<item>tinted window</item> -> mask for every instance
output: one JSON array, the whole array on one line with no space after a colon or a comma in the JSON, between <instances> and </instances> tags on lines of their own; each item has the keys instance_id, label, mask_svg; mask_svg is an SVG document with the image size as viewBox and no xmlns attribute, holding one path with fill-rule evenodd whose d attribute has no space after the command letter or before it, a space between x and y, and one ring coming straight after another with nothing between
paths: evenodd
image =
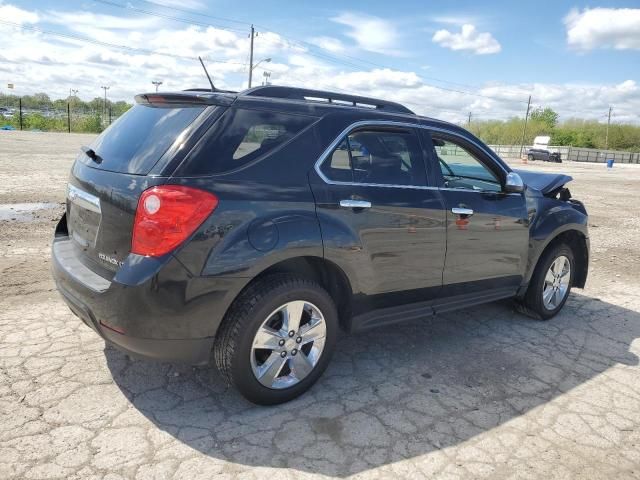
<instances>
[{"instance_id":1,"label":"tinted window","mask_svg":"<svg viewBox=\"0 0 640 480\"><path fill-rule=\"evenodd\" d=\"M204 107L171 108L142 105L136 105L127 112L102 133L91 146L102 159L100 164L87 160L94 167L117 172L139 174L147 174L183 131L203 111Z\"/></svg>"},{"instance_id":2,"label":"tinted window","mask_svg":"<svg viewBox=\"0 0 640 480\"><path fill-rule=\"evenodd\" d=\"M446 188L460 188L477 190L482 191L502 191L500 182L496 176L471 153L461 145L448 139L440 138L434 134L433 141L435 150L445 182Z\"/></svg>"},{"instance_id":3,"label":"tinted window","mask_svg":"<svg viewBox=\"0 0 640 480\"><path fill-rule=\"evenodd\" d=\"M423 186L427 183L420 145L415 133L410 130L372 130L362 129L349 134L323 165L323 172L331 180L391 185ZM345 170L351 166L351 179L346 175Z\"/></svg>"},{"instance_id":4,"label":"tinted window","mask_svg":"<svg viewBox=\"0 0 640 480\"><path fill-rule=\"evenodd\" d=\"M215 123L205 139L196 148L192 154L189 162L180 173L194 175L203 175L227 172L238 168L269 153L297 135L302 130L313 122L316 118L300 115L294 115L265 111L231 108Z\"/></svg>"},{"instance_id":5,"label":"tinted window","mask_svg":"<svg viewBox=\"0 0 640 480\"><path fill-rule=\"evenodd\" d=\"M346 138L345 137L331 155L331 157L324 162L321 169L328 178L335 181L352 182L353 180L350 157L349 148Z\"/></svg>"}]
</instances>

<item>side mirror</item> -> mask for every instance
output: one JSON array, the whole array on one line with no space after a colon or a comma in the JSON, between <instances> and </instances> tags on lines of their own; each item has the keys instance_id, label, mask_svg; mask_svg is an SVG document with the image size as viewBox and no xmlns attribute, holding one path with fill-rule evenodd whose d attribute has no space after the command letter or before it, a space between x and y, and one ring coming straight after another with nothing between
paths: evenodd
<instances>
[{"instance_id":1,"label":"side mirror","mask_svg":"<svg viewBox=\"0 0 640 480\"><path fill-rule=\"evenodd\" d=\"M520 193L524 191L524 184L522 178L518 174L514 172L507 173L505 184L505 191L508 193Z\"/></svg>"}]
</instances>

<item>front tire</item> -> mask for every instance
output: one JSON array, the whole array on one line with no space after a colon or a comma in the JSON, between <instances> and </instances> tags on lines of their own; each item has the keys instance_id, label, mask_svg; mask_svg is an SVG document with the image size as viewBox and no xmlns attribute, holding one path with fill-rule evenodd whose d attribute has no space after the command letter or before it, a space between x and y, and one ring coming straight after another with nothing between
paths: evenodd
<instances>
[{"instance_id":1,"label":"front tire","mask_svg":"<svg viewBox=\"0 0 640 480\"><path fill-rule=\"evenodd\" d=\"M548 320L555 316L563 307L570 293L573 282L575 265L573 252L569 246L563 243L559 243L543 252L532 277L522 303L524 312L535 318L542 320Z\"/></svg>"},{"instance_id":2,"label":"front tire","mask_svg":"<svg viewBox=\"0 0 640 480\"><path fill-rule=\"evenodd\" d=\"M308 390L319 378L329 363L335 344L338 328L338 317L335 305L329 294L316 282L286 274L277 274L260 279L246 289L233 303L223 321L214 344L214 359L223 376L247 399L255 404L272 405L290 401Z\"/></svg>"},{"instance_id":3,"label":"front tire","mask_svg":"<svg viewBox=\"0 0 640 480\"><path fill-rule=\"evenodd\" d=\"M531 162L535 160L534 155L532 154L528 154L528 161L532 161Z\"/></svg>"}]
</instances>

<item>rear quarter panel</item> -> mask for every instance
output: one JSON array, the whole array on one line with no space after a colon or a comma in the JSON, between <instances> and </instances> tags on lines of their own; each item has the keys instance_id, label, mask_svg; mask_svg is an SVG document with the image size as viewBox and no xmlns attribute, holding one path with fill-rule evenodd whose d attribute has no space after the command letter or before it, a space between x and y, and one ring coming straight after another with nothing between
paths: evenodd
<instances>
[{"instance_id":1,"label":"rear quarter panel","mask_svg":"<svg viewBox=\"0 0 640 480\"><path fill-rule=\"evenodd\" d=\"M315 210L315 201L308 183L307 174L319 152L320 148L313 129L309 129L293 140L261 160L235 171L220 175L201 177L172 178L170 183L185 184L213 192L219 199L218 207L187 244L176 253L177 258L195 275L251 278L277 262L299 256L323 256L322 238Z\"/></svg>"}]
</instances>

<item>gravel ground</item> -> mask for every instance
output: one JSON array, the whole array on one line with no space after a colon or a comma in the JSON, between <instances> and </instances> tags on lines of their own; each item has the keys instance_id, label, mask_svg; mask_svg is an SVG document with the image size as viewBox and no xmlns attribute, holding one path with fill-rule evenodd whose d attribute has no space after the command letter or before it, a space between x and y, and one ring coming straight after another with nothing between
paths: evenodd
<instances>
[{"instance_id":1,"label":"gravel ground","mask_svg":"<svg viewBox=\"0 0 640 480\"><path fill-rule=\"evenodd\" d=\"M65 181L78 147L91 141L91 136L0 131L0 452L0 479L117 479L306 478L327 476L363 478L431 477L436 478L640 478L640 299L638 295L640 262L638 205L640 197L640 166L617 165L609 173L603 165L537 163L518 167L570 173L576 179L570 186L575 197L584 201L591 215L592 266L586 290L574 291L562 313L549 323L537 322L517 314L507 301L340 339L332 365L311 392L286 405L268 408L253 406L225 386L215 370L136 361L109 347L70 313L57 294L48 270L51 233L63 208Z\"/></svg>"}]
</instances>

